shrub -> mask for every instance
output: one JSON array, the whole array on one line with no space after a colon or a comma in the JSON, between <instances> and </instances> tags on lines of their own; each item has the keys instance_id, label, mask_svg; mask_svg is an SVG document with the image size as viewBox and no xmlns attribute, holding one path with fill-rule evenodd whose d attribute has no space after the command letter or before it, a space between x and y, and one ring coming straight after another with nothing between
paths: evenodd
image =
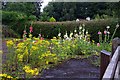
<instances>
[{"instance_id":1,"label":"shrub","mask_svg":"<svg viewBox=\"0 0 120 80\"><path fill-rule=\"evenodd\" d=\"M22 21L26 20L27 17L26 14L22 13L20 13L12 11L2 11L2 19L3 23L8 23L6 24L13 22L14 22L14 23L18 21Z\"/></svg>"},{"instance_id":2,"label":"shrub","mask_svg":"<svg viewBox=\"0 0 120 80\"><path fill-rule=\"evenodd\" d=\"M7 27L9 26L3 25L2 26L2 34L3 36L1 37L6 38L20 38L20 35L19 35L14 31L11 29Z\"/></svg>"},{"instance_id":3,"label":"shrub","mask_svg":"<svg viewBox=\"0 0 120 80\"><path fill-rule=\"evenodd\" d=\"M41 13L40 17L40 21L49 21L50 17L48 13L46 12L42 12L44 13Z\"/></svg>"},{"instance_id":4,"label":"shrub","mask_svg":"<svg viewBox=\"0 0 120 80\"><path fill-rule=\"evenodd\" d=\"M99 30L104 31L104 28L105 30L106 26L110 26L110 33L111 31L110 37L112 33L113 33L118 20L116 19L108 19L106 20L97 20L93 21L95 20L87 21L81 21L77 22L73 21L65 22L51 22L53 23L49 22L33 22L33 36L36 36L36 38L39 34L40 32L43 36L44 34L44 38L53 38L53 37L58 35L60 29L60 31L62 36L64 35L67 30L69 36L70 32L73 32L75 28L78 30L79 26L83 24L85 24L85 29L88 30L89 34L91 34L91 38L97 41L99 40L97 40L98 38L98 34L97 34ZM16 31L21 34L22 36L23 32L25 25L26 25L27 33L31 24L31 22L26 23L28 24L20 24L19 25L19 27L17 27L17 30L16 27L18 24L15 25L11 28ZM119 33L120 29L118 29L115 36L120 37ZM41 28L41 32L40 30Z\"/></svg>"},{"instance_id":5,"label":"shrub","mask_svg":"<svg viewBox=\"0 0 120 80\"><path fill-rule=\"evenodd\" d=\"M28 20L32 21L30 20L34 21L37 20L36 16L32 15L31 14L28 18Z\"/></svg>"},{"instance_id":6,"label":"shrub","mask_svg":"<svg viewBox=\"0 0 120 80\"><path fill-rule=\"evenodd\" d=\"M56 19L53 17L51 17L49 21L52 22L56 22Z\"/></svg>"}]
</instances>

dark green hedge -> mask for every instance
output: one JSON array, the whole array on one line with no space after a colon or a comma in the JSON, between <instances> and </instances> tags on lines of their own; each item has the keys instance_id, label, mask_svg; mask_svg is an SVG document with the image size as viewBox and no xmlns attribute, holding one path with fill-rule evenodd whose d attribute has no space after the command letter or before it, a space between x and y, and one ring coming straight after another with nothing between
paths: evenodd
<instances>
[{"instance_id":1,"label":"dark green hedge","mask_svg":"<svg viewBox=\"0 0 120 80\"><path fill-rule=\"evenodd\" d=\"M14 30L8 28L8 26L4 25L2 25L2 38L20 38L20 34L19 36Z\"/></svg>"},{"instance_id":2,"label":"dark green hedge","mask_svg":"<svg viewBox=\"0 0 120 80\"><path fill-rule=\"evenodd\" d=\"M78 29L80 25L85 24L85 29L88 30L91 36L91 39L98 41L98 34L97 34L99 30L103 32L104 30L105 28L106 30L106 26L110 26L110 30L111 34L111 36L114 31L115 27L118 22L118 19L109 19L105 20L99 20L83 21L77 22L73 21L63 22L33 22L33 36L36 36L37 37L40 32L41 32L42 36L43 34L45 38L53 38L53 37L58 35L59 30L59 28L63 36L67 30L68 34L70 33L71 30L73 32L75 28ZM22 35L23 33L23 31L26 24L27 28L27 32L29 32L29 29L31 22L25 24L21 23L18 23L11 28L16 31L20 34ZM118 36L116 37L120 37L120 27L119 27L116 33L115 37ZM40 30L41 28L41 31Z\"/></svg>"}]
</instances>

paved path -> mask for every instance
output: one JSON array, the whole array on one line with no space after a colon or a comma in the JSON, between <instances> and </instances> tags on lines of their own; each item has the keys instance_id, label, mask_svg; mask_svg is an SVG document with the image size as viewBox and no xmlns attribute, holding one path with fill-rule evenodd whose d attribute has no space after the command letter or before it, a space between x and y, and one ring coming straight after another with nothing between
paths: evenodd
<instances>
[{"instance_id":1,"label":"paved path","mask_svg":"<svg viewBox=\"0 0 120 80\"><path fill-rule=\"evenodd\" d=\"M58 66L57 67L46 70L44 72L42 76L42 78L51 78L51 80L54 79L58 80L62 78L64 80L70 80L68 79L73 80L79 80L83 79L87 80L85 79L94 80L99 80L99 76L100 72L99 71L99 67L95 67L94 65L90 64L88 60L86 59L71 59L67 61L66 61Z\"/></svg>"},{"instance_id":2,"label":"paved path","mask_svg":"<svg viewBox=\"0 0 120 80\"><path fill-rule=\"evenodd\" d=\"M3 50L2 59L2 63L5 63L6 59L7 59L6 56L8 53L7 46L6 45L6 41L3 40L2 43L2 52Z\"/></svg>"}]
</instances>

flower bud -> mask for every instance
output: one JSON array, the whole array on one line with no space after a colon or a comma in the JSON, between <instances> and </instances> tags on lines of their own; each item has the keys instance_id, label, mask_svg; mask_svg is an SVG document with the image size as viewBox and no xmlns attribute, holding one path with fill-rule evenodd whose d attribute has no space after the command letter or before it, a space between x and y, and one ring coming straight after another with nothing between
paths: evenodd
<instances>
[{"instance_id":1,"label":"flower bud","mask_svg":"<svg viewBox=\"0 0 120 80\"><path fill-rule=\"evenodd\" d=\"M117 29L119 26L119 24L117 24L116 27Z\"/></svg>"}]
</instances>

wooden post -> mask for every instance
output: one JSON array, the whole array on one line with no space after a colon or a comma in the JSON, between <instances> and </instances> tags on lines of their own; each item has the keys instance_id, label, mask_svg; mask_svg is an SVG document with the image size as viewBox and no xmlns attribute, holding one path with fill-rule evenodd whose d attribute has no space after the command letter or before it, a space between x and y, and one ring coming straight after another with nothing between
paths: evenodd
<instances>
[{"instance_id":1,"label":"wooden post","mask_svg":"<svg viewBox=\"0 0 120 80\"><path fill-rule=\"evenodd\" d=\"M104 50L101 51L100 60L100 80L101 80L103 76L108 65L110 61L110 52L108 52Z\"/></svg>"},{"instance_id":2,"label":"wooden post","mask_svg":"<svg viewBox=\"0 0 120 80\"><path fill-rule=\"evenodd\" d=\"M114 80L120 80L120 60L117 65L117 67L115 73Z\"/></svg>"},{"instance_id":3,"label":"wooden post","mask_svg":"<svg viewBox=\"0 0 120 80\"><path fill-rule=\"evenodd\" d=\"M107 80L114 80L116 69L116 68L118 64L119 55L120 45L116 50L111 60L110 61L109 65L108 65L103 77L102 80L106 80L107 77Z\"/></svg>"},{"instance_id":4,"label":"wooden post","mask_svg":"<svg viewBox=\"0 0 120 80\"><path fill-rule=\"evenodd\" d=\"M113 39L112 42L112 48L111 59L114 54L118 46L120 46L120 38L117 37Z\"/></svg>"}]
</instances>

